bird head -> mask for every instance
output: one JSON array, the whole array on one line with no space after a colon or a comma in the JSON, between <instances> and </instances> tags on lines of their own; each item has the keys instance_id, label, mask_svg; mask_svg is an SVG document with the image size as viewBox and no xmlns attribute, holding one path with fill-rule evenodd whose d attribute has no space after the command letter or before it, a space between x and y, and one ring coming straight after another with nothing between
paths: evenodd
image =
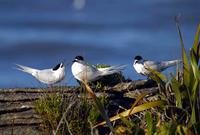
<instances>
[{"instance_id":1,"label":"bird head","mask_svg":"<svg viewBox=\"0 0 200 135\"><path fill-rule=\"evenodd\" d=\"M59 70L60 69L64 69L65 67L64 63L60 63L56 65L53 69L53 71Z\"/></svg>"},{"instance_id":2,"label":"bird head","mask_svg":"<svg viewBox=\"0 0 200 135\"><path fill-rule=\"evenodd\" d=\"M84 61L84 58L81 56L76 56L74 60L73 61L73 62Z\"/></svg>"},{"instance_id":3,"label":"bird head","mask_svg":"<svg viewBox=\"0 0 200 135\"><path fill-rule=\"evenodd\" d=\"M137 55L138 56L135 56L134 60L134 64L138 63L139 62L143 61L143 58L141 56Z\"/></svg>"}]
</instances>

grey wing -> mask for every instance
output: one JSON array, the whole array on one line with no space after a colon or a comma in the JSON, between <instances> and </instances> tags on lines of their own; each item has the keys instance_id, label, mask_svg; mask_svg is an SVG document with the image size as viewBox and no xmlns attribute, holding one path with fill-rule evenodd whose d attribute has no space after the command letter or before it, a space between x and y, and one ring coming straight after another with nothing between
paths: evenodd
<instances>
[{"instance_id":1,"label":"grey wing","mask_svg":"<svg viewBox=\"0 0 200 135\"><path fill-rule=\"evenodd\" d=\"M45 83L50 82L48 83L53 82L55 81L55 79L53 76L53 73L51 69L44 69L46 70L42 70L39 72L38 73L36 77L37 79L43 82L47 82Z\"/></svg>"},{"instance_id":2,"label":"grey wing","mask_svg":"<svg viewBox=\"0 0 200 135\"><path fill-rule=\"evenodd\" d=\"M82 77L83 79L84 77L86 80L86 77L89 82L92 81L93 81L97 79L98 79L100 73L99 70L97 70L95 66L91 65L87 64L89 63L84 63L84 70L83 68L82 72L79 73L84 73Z\"/></svg>"},{"instance_id":3,"label":"grey wing","mask_svg":"<svg viewBox=\"0 0 200 135\"><path fill-rule=\"evenodd\" d=\"M159 71L160 70L160 66L161 62L153 61L144 61L144 66L147 68L151 68L151 69Z\"/></svg>"},{"instance_id":4,"label":"grey wing","mask_svg":"<svg viewBox=\"0 0 200 135\"><path fill-rule=\"evenodd\" d=\"M98 76L99 72L99 70L93 65L87 65L88 69L87 67L87 71L88 75L94 76Z\"/></svg>"},{"instance_id":5,"label":"grey wing","mask_svg":"<svg viewBox=\"0 0 200 135\"><path fill-rule=\"evenodd\" d=\"M90 65L89 63L83 62L82 63L84 66L85 64L86 70L84 71L91 72L97 72L98 71L94 65Z\"/></svg>"}]
</instances>

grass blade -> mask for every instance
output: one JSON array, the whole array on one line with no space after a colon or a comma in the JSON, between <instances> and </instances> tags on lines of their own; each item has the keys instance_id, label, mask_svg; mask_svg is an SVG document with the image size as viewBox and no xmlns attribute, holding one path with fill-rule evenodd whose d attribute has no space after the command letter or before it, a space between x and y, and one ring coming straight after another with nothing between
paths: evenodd
<instances>
[{"instance_id":1,"label":"grass blade","mask_svg":"<svg viewBox=\"0 0 200 135\"><path fill-rule=\"evenodd\" d=\"M197 80L196 79L192 89L192 99L193 103L197 100L198 90L199 81Z\"/></svg>"},{"instance_id":2,"label":"grass blade","mask_svg":"<svg viewBox=\"0 0 200 135\"><path fill-rule=\"evenodd\" d=\"M149 70L152 74L153 75L149 76L151 79L157 82L160 92L161 93L165 94L163 95L166 96L167 96L166 89L165 88L167 80L168 80L166 76L163 74L155 70L148 68L146 69Z\"/></svg>"},{"instance_id":3,"label":"grass blade","mask_svg":"<svg viewBox=\"0 0 200 135\"><path fill-rule=\"evenodd\" d=\"M195 36L194 45L193 43L194 54L196 59L197 65L199 60L200 54L200 44L199 40L200 30L200 25L199 23L198 28Z\"/></svg>"},{"instance_id":4,"label":"grass blade","mask_svg":"<svg viewBox=\"0 0 200 135\"><path fill-rule=\"evenodd\" d=\"M196 122L196 115L195 108L195 104L194 102L192 109L192 113L190 119L188 126L189 125L190 128L193 124L197 123Z\"/></svg>"},{"instance_id":5,"label":"grass blade","mask_svg":"<svg viewBox=\"0 0 200 135\"><path fill-rule=\"evenodd\" d=\"M87 83L84 82L84 84L86 88L87 92L88 92L95 102L96 105L100 112L102 116L105 120L106 121L105 124L106 122L108 126L113 133L114 133L114 130L112 125L106 112L103 105L102 105L100 101L96 96L94 92L92 90Z\"/></svg>"},{"instance_id":6,"label":"grass blade","mask_svg":"<svg viewBox=\"0 0 200 135\"><path fill-rule=\"evenodd\" d=\"M129 113L130 116L130 114L139 101L149 93L145 92L143 93L136 98L136 100L132 106Z\"/></svg>"},{"instance_id":7,"label":"grass blade","mask_svg":"<svg viewBox=\"0 0 200 135\"><path fill-rule=\"evenodd\" d=\"M198 90L199 80L195 80L195 82L192 89L192 95L191 100L193 101L190 101L191 103L190 102L192 111L191 117L189 123L189 127L190 127L194 124L196 123L198 118L196 117L200 117L200 116L197 115L196 112L197 107L196 104L198 92L199 88Z\"/></svg>"},{"instance_id":8,"label":"grass blade","mask_svg":"<svg viewBox=\"0 0 200 135\"><path fill-rule=\"evenodd\" d=\"M122 116L120 116L121 121L130 129L134 127L136 125L132 122L134 121L131 121L126 118Z\"/></svg>"},{"instance_id":9,"label":"grass blade","mask_svg":"<svg viewBox=\"0 0 200 135\"><path fill-rule=\"evenodd\" d=\"M181 44L182 51L182 55L183 67L183 76L184 84L187 86L189 86L190 81L189 78L189 65L187 56L186 51L184 45L182 36L181 31L180 29L178 20L176 20L176 25L177 29Z\"/></svg>"},{"instance_id":10,"label":"grass blade","mask_svg":"<svg viewBox=\"0 0 200 135\"><path fill-rule=\"evenodd\" d=\"M198 80L200 79L200 76L197 62L195 56L195 52L193 48L190 50L190 51L191 65L195 79Z\"/></svg>"},{"instance_id":11,"label":"grass blade","mask_svg":"<svg viewBox=\"0 0 200 135\"><path fill-rule=\"evenodd\" d=\"M152 116L150 112L147 112L145 116L146 121L147 125L147 133L145 134L150 135L154 134L152 133L153 127L153 121Z\"/></svg>"},{"instance_id":12,"label":"grass blade","mask_svg":"<svg viewBox=\"0 0 200 135\"><path fill-rule=\"evenodd\" d=\"M182 108L182 99L181 94L182 96L180 89L179 89L181 85L175 78L175 77L172 76L171 82L171 86L174 93L174 95L176 99L176 106L180 108Z\"/></svg>"},{"instance_id":13,"label":"grass blade","mask_svg":"<svg viewBox=\"0 0 200 135\"><path fill-rule=\"evenodd\" d=\"M161 106L166 104L166 101L160 100L161 101L156 101L148 102L138 106L134 107L130 114L131 115L135 114L135 113L143 111L149 109L153 107ZM110 118L111 123L113 121L115 121L121 118L122 117L128 117L129 115L130 109L127 110L122 112L121 113L114 116ZM93 127L98 127L98 126L106 124L106 121L102 121L104 122L99 123Z\"/></svg>"},{"instance_id":14,"label":"grass blade","mask_svg":"<svg viewBox=\"0 0 200 135\"><path fill-rule=\"evenodd\" d=\"M159 81L167 81L167 77L165 75L155 70L151 69L151 68L147 68L147 70L149 70L154 76L151 76L151 77L156 77L156 78L154 78L155 79L155 81L158 81L160 84L161 82L159 82ZM152 79L153 79L153 78Z\"/></svg>"}]
</instances>

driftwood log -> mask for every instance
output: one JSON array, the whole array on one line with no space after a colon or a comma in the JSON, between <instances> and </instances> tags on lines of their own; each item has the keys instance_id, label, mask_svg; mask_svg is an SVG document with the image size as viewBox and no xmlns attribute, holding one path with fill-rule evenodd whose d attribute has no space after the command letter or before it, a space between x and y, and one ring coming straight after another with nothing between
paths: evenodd
<instances>
[{"instance_id":1,"label":"driftwood log","mask_svg":"<svg viewBox=\"0 0 200 135\"><path fill-rule=\"evenodd\" d=\"M34 105L34 101L45 95L45 94L52 93L60 94L69 95L73 93L77 93L78 94L79 87L62 87L62 92L58 89L50 88L28 88L24 89L20 88L12 89L0 89L0 135L11 135L9 134L18 135L32 135L45 134L45 131L40 127L44 126L42 124L42 120L38 114L36 113ZM111 97L112 100L119 100L119 94L120 96L120 100L124 100L122 99L127 98L134 99L139 94L142 92L147 91L152 94L153 93L157 93L158 89L155 83L151 81L143 80L139 80L137 81L133 81L124 83L120 83L114 86L110 87L104 87L103 90L98 90L100 91L95 92L97 96L104 94Z\"/></svg>"}]
</instances>

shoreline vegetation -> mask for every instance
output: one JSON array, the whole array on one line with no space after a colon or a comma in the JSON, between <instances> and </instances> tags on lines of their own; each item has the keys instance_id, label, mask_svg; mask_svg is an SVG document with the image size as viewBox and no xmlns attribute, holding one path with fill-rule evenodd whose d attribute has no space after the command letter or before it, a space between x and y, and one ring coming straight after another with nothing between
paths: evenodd
<instances>
[{"instance_id":1,"label":"shoreline vegetation","mask_svg":"<svg viewBox=\"0 0 200 135\"><path fill-rule=\"evenodd\" d=\"M41 88L27 88L5 89L0 89L0 133L7 134L40 134L53 134L53 125L49 125L51 121L54 123L55 121L60 122L58 120L54 119L56 112L55 110L51 112L54 109L62 104L71 105L69 104L75 102L77 103L71 106L79 110L76 106L81 106L80 102L88 102L84 105L87 106L88 104L88 109L91 109L92 103L92 98L88 94L80 92L82 88L78 86L76 87L63 87ZM123 82L111 87L105 87L102 89L96 90L95 93L103 102L107 100L110 107L113 108L113 112L116 110L120 111L124 107L131 107L131 105L135 100L137 96L144 92L148 92L152 96L150 96L145 100L153 100L157 98L158 87L157 87L155 81L139 80L137 81ZM61 108L57 108L61 113L58 119L62 116L65 107ZM95 113L90 115L97 115L90 117L100 117L97 110L93 110ZM50 121L45 121L46 116ZM68 112L70 113L74 113L78 110L72 110L75 112ZM51 105L51 110L47 110ZM78 117L79 115L77 114L73 117ZM58 104L54 103L54 102L58 101ZM77 122L80 118L77 118ZM58 123L54 126L56 127ZM46 102L49 101L49 104ZM49 128L51 129L49 132ZM93 118L91 119L97 119Z\"/></svg>"},{"instance_id":2,"label":"shoreline vegetation","mask_svg":"<svg viewBox=\"0 0 200 135\"><path fill-rule=\"evenodd\" d=\"M163 74L148 68L152 75L149 80L141 80L133 81L124 79L122 74L121 78L110 76L107 81L112 83L108 86L105 80L99 81L92 85L85 83L80 87L54 87L37 89L0 89L0 134L21 134L28 135L32 134L57 135L107 135L111 134L118 135L130 135L134 134L161 135L174 135L178 134L183 135L196 135L200 134L200 67L199 63L200 55L200 44L199 40L200 32L200 23L198 26L196 34L194 39L194 43L189 51L188 56L184 47L184 44L178 21L176 19L176 24L181 45L182 53L182 65L177 67L176 74L170 74L170 77L167 77ZM117 82L113 82L113 78L117 78Z\"/></svg>"}]
</instances>

